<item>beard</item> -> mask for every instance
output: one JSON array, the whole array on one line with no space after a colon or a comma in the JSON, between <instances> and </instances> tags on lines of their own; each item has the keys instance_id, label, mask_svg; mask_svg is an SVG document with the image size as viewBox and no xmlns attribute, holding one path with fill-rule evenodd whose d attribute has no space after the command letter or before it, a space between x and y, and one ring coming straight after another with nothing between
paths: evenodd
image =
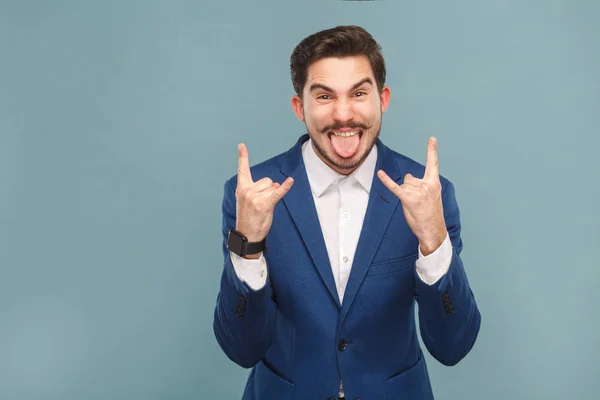
<instances>
[{"instance_id":1,"label":"beard","mask_svg":"<svg viewBox=\"0 0 600 400\"><path fill-rule=\"evenodd\" d=\"M379 125L375 134L370 139L363 154L360 154L358 159L353 160L354 157L347 159L335 160L329 156L317 140L312 140L317 155L327 163L340 171L343 175L347 175L351 173L362 164L364 160L368 157L380 134L382 119L380 115L379 121ZM329 141L329 135L333 133L331 131L344 128L358 128L362 130L357 134L361 135L360 141L367 140L366 131L373 128L360 123L350 122L351 123L343 124L337 123L330 125L328 125L318 131L316 135L326 136ZM304 119L309 136L313 136L306 125L306 119Z\"/></svg>"}]
</instances>

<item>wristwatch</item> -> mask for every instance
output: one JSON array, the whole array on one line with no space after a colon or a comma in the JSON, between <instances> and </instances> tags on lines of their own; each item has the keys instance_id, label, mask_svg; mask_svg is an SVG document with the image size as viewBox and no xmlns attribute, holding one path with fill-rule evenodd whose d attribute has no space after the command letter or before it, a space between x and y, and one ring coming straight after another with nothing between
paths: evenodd
<instances>
[{"instance_id":1,"label":"wristwatch","mask_svg":"<svg viewBox=\"0 0 600 400\"><path fill-rule=\"evenodd\" d=\"M266 243L266 238L259 242L248 242L248 239L244 235L239 232L235 230L230 230L228 235L228 239L227 246L229 250L241 257L251 254L256 254L261 252L267 248Z\"/></svg>"}]
</instances>

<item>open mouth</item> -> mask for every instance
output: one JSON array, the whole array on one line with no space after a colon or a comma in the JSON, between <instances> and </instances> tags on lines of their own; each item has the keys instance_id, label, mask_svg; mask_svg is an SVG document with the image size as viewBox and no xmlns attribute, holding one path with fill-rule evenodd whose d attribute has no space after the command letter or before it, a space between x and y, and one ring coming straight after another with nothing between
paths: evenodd
<instances>
[{"instance_id":1,"label":"open mouth","mask_svg":"<svg viewBox=\"0 0 600 400\"><path fill-rule=\"evenodd\" d=\"M343 158L349 158L353 156L357 153L360 143L362 137L363 131L359 129L350 129L347 128L329 132L328 136L333 149L337 155Z\"/></svg>"}]
</instances>

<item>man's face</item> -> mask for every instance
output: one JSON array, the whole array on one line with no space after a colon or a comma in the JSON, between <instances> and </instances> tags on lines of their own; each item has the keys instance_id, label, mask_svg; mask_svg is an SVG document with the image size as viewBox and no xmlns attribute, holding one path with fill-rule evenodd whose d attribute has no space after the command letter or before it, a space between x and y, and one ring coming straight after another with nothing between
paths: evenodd
<instances>
[{"instance_id":1,"label":"man's face","mask_svg":"<svg viewBox=\"0 0 600 400\"><path fill-rule=\"evenodd\" d=\"M387 108L391 92L387 86L379 93L370 63L365 56L350 56L341 58L335 57L322 59L309 66L302 99L298 96L293 97L292 104L297 117L304 122L317 154L325 163L338 172L345 175L355 170L367 156L375 143L380 131L382 115Z\"/></svg>"}]
</instances>

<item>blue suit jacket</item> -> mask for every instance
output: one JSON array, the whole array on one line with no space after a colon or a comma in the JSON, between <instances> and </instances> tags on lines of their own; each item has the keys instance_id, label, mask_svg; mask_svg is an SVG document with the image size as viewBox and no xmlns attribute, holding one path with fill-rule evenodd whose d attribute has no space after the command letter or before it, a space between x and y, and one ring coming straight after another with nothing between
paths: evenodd
<instances>
[{"instance_id":1,"label":"blue suit jacket","mask_svg":"<svg viewBox=\"0 0 600 400\"><path fill-rule=\"evenodd\" d=\"M449 271L433 285L426 285L417 275L415 265L418 255L418 240L407 225L399 199L384 186L378 177L374 177L364 221L343 302L339 302L331 268L301 153L301 145L309 136L304 134L290 150L250 168L255 181L267 176L281 184L289 175L295 179L292 188L275 207L273 224L267 238L268 249L264 252L268 267L268 278L265 287L255 292L236 277L226 244L228 232L236 226L236 175L226 182L222 206L223 220L222 224L224 267L214 314L214 332L219 345L232 361L251 370L243 396L243 400L300 400L337 398L340 380L343 380L346 399L432 399L433 395L425 362L417 336L414 304L418 302L420 331L424 344L434 358L446 365L455 365L470 351L478 334L481 317L459 255L462 249L459 212L452 183L441 176L444 216L453 247L453 255ZM382 169L400 185L406 173L422 178L425 166L389 149L378 139L378 157L376 170Z\"/></svg>"}]
</instances>

